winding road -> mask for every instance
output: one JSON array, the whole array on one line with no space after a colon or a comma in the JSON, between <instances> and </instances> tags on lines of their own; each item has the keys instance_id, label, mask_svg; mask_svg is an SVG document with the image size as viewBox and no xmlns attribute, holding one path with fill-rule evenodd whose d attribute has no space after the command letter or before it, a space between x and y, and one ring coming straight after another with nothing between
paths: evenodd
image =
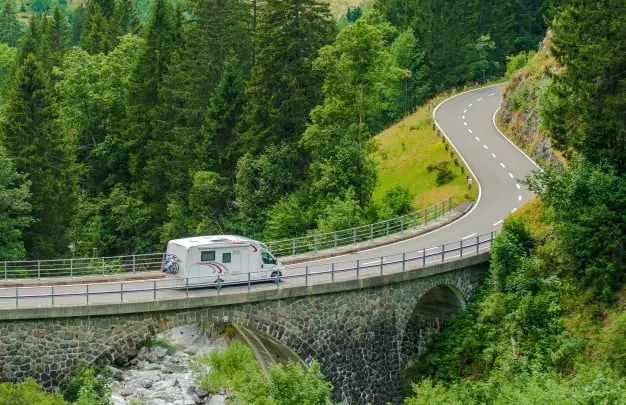
<instances>
[{"instance_id":1,"label":"winding road","mask_svg":"<svg viewBox=\"0 0 626 405\"><path fill-rule=\"evenodd\" d=\"M519 181L538 168L535 163L501 133L495 125L495 115L500 106L503 83L458 94L442 102L433 113L437 125L455 148L479 183L479 197L470 211L455 221L428 233L403 241L340 256L287 266L287 275L302 273L306 270L312 275L281 279L280 288L316 283L326 283L336 280L354 279L356 271L341 269L355 268L358 259L362 278L379 274L381 261L385 261L384 273L402 270L399 260L403 257L417 259L430 250L441 253L441 245L458 247L462 239L474 244L477 237L500 229L504 218L534 196ZM183 291L173 288L175 280L153 280L131 281L121 283L44 286L13 288L0 288L0 308L97 305L122 302L127 303L219 294L214 288ZM221 294L238 294L247 292L250 287L255 291L277 288L274 284L267 283L223 288ZM337 273L330 274L331 263L335 263ZM434 258L427 258L428 262L441 261ZM446 260L456 256L446 255ZM58 294L53 300L50 294ZM87 290L91 296L85 296Z\"/></svg>"}]
</instances>

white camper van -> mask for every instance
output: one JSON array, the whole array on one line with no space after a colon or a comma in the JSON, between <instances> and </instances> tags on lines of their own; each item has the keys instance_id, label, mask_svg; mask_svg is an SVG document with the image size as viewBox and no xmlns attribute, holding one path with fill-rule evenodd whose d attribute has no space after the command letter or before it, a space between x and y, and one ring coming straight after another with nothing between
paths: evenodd
<instances>
[{"instance_id":1,"label":"white camper van","mask_svg":"<svg viewBox=\"0 0 626 405\"><path fill-rule=\"evenodd\" d=\"M172 240L168 242L166 254L162 266L162 271L167 273L169 278L177 278L183 280L190 285L204 285L218 283L235 283L240 282L272 280L283 275L284 268L271 253L265 244L245 237L229 235L216 235L214 236L201 236Z\"/></svg>"}]
</instances>

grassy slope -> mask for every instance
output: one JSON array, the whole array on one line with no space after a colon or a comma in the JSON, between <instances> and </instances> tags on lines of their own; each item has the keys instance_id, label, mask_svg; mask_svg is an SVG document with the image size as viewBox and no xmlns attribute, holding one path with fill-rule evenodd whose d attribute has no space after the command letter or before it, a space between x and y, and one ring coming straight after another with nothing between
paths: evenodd
<instances>
[{"instance_id":1,"label":"grassy slope","mask_svg":"<svg viewBox=\"0 0 626 405\"><path fill-rule=\"evenodd\" d=\"M451 147L446 152L445 145L432 127L432 110L441 102L454 93L443 93L426 103L415 112L381 133L375 137L378 148L374 158L378 168L378 180L374 195L374 201L380 202L386 191L397 185L405 186L414 194L413 204L415 208L423 208L438 202L451 195L458 202L464 200L475 200L477 196L477 187L467 194L466 180L467 168L462 175L460 166L452 166L453 171L457 175L453 181L442 186L436 186L436 172L427 172L427 166L445 160L452 162L450 155ZM455 157L462 166L462 162L455 152Z\"/></svg>"}]
</instances>

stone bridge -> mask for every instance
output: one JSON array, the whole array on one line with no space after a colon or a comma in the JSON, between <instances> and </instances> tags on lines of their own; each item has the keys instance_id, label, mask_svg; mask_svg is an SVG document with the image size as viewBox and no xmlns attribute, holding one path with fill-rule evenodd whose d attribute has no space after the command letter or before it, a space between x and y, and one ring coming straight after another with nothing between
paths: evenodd
<instances>
[{"instance_id":1,"label":"stone bridge","mask_svg":"<svg viewBox=\"0 0 626 405\"><path fill-rule=\"evenodd\" d=\"M335 399L355 404L401 403L399 388L400 371L409 356L422 351L432 335L439 332L450 318L472 299L481 278L488 268L489 254L483 253L472 257L399 273L356 280L239 294L141 303L77 307L60 307L6 310L0 311L0 380L16 381L31 376L47 387L53 387L81 361L94 362L101 360L122 364L135 353L137 345L162 331L184 324L200 324L209 335L219 334L227 322L272 335L308 363L317 360L323 373L333 383Z\"/></svg>"}]
</instances>

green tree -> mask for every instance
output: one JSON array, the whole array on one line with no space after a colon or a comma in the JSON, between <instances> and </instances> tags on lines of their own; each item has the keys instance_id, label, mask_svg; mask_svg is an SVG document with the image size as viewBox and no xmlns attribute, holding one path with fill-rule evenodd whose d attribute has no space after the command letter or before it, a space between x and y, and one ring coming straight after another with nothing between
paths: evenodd
<instances>
[{"instance_id":1,"label":"green tree","mask_svg":"<svg viewBox=\"0 0 626 405\"><path fill-rule=\"evenodd\" d=\"M67 405L62 396L58 393L46 393L39 384L32 379L29 378L22 382L14 384L10 383L0 383L0 405L24 405L28 404L51 405Z\"/></svg>"},{"instance_id":2,"label":"green tree","mask_svg":"<svg viewBox=\"0 0 626 405\"><path fill-rule=\"evenodd\" d=\"M386 123L383 118L389 109L388 96L391 89L406 72L392 66L384 39L386 33L391 27L387 24L377 24L362 18L340 32L334 44L322 48L314 65L324 78L323 88L324 102L311 112L312 123L307 129L302 139L302 143L313 158L310 171L313 193L321 199L339 197L348 189L353 189L362 208L370 202L376 175L375 169L368 157L372 147L371 136Z\"/></svg>"},{"instance_id":3,"label":"green tree","mask_svg":"<svg viewBox=\"0 0 626 405\"><path fill-rule=\"evenodd\" d=\"M316 57L319 49L331 41L333 33L333 25L328 3L322 0L269 0L264 3L259 15L255 35L255 59L251 78L246 91L248 102L246 108L246 117L240 130L245 136L244 150L257 151L282 141L295 142L305 130L310 110L321 101L321 78L318 72L312 70L312 63Z\"/></svg>"},{"instance_id":4,"label":"green tree","mask_svg":"<svg viewBox=\"0 0 626 405\"><path fill-rule=\"evenodd\" d=\"M469 46L470 51L469 56L469 68L470 70L468 80L481 80L486 83L488 74L498 68L498 63L492 60L491 53L496 47L495 42L491 40L490 34L482 35L474 43Z\"/></svg>"},{"instance_id":5,"label":"green tree","mask_svg":"<svg viewBox=\"0 0 626 405\"><path fill-rule=\"evenodd\" d=\"M553 35L553 54L563 68L560 73L552 75L553 82L546 94L540 101L539 111L542 122L549 132L557 147L567 152L570 148L582 152L591 162L598 163L605 161L614 166L620 174L626 172L626 83L624 77L624 67L626 63L626 5L620 0L606 0L590 2L576 0L563 8L552 25Z\"/></svg>"},{"instance_id":6,"label":"green tree","mask_svg":"<svg viewBox=\"0 0 626 405\"><path fill-rule=\"evenodd\" d=\"M4 104L5 99L11 84L13 78L15 66L15 61L17 53L16 49L10 47L5 44L0 44L0 105Z\"/></svg>"},{"instance_id":7,"label":"green tree","mask_svg":"<svg viewBox=\"0 0 626 405\"><path fill-rule=\"evenodd\" d=\"M39 58L41 57L42 24L40 19L36 15L32 15L29 19L24 37L20 44L17 59L17 65L21 67L29 55L34 55Z\"/></svg>"},{"instance_id":8,"label":"green tree","mask_svg":"<svg viewBox=\"0 0 626 405\"><path fill-rule=\"evenodd\" d=\"M42 35L41 42L42 54L41 59L48 71L52 71L52 67L61 67L63 57L70 47L71 35L71 28L66 16L57 4L53 10L52 15L45 18L42 24Z\"/></svg>"},{"instance_id":9,"label":"green tree","mask_svg":"<svg viewBox=\"0 0 626 405\"><path fill-rule=\"evenodd\" d=\"M26 178L26 176L18 173L15 166L2 145L0 145L0 260L16 260L23 259L26 253L22 238L22 231L34 221L29 215L31 210L30 202L30 183Z\"/></svg>"},{"instance_id":10,"label":"green tree","mask_svg":"<svg viewBox=\"0 0 626 405\"><path fill-rule=\"evenodd\" d=\"M18 20L16 4L14 0L5 0L0 13L0 43L4 43L12 47L16 47L23 32L23 24Z\"/></svg>"},{"instance_id":11,"label":"green tree","mask_svg":"<svg viewBox=\"0 0 626 405\"><path fill-rule=\"evenodd\" d=\"M29 257L46 258L62 255L67 249L67 230L72 208L72 188L68 170L69 162L60 137L56 121L58 116L57 107L48 84L48 79L43 66L33 55L29 55L19 70L6 107L6 114L0 126L0 137L14 160L18 172L28 174L31 183L33 215L37 222L24 232L24 242Z\"/></svg>"},{"instance_id":12,"label":"green tree","mask_svg":"<svg viewBox=\"0 0 626 405\"><path fill-rule=\"evenodd\" d=\"M135 34L138 32L140 23L136 15L136 13L133 0L115 0L114 7L108 26L111 46L117 46L121 37L128 34Z\"/></svg>"},{"instance_id":13,"label":"green tree","mask_svg":"<svg viewBox=\"0 0 626 405\"><path fill-rule=\"evenodd\" d=\"M107 53L111 48L110 38L108 34L108 23L99 4L96 0L90 0L87 4L87 17L83 24L80 39L80 47L91 54L102 53Z\"/></svg>"}]
</instances>

